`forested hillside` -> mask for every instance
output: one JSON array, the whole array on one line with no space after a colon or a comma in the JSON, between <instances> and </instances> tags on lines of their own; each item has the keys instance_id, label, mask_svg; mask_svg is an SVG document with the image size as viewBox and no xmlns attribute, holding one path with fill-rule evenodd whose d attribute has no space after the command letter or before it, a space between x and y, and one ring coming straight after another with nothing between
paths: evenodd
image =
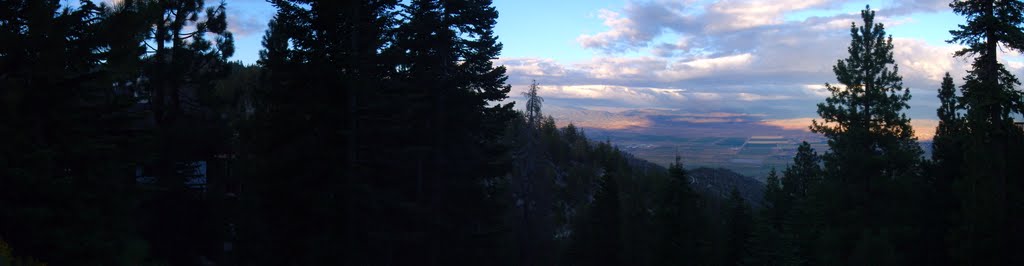
<instances>
[{"instance_id":1,"label":"forested hillside","mask_svg":"<svg viewBox=\"0 0 1024 266\"><path fill-rule=\"evenodd\" d=\"M819 154L804 141L790 165L767 176L765 185L724 169L687 169L679 156L666 168L634 157L607 141L588 139L584 131L571 124L561 128L543 112L544 100L535 81L518 102L509 100L506 68L493 63L503 48L494 32L498 13L489 0L334 1L274 0L275 13L264 36L257 65L227 61L235 51L226 2L208 5L203 0L124 0L112 5L97 1L22 0L0 2L0 208L0 265L1022 265L1024 256L1012 248L1024 239L1024 184L1021 180L1024 136L1012 118L1024 112L1020 82L998 61L999 49L1024 51L1024 1L954 1L950 6L969 21L953 31L953 41L966 47L955 55L975 60L960 89L948 74L939 87L939 123L931 157L925 159L905 113L911 96L893 59L894 44L869 7L851 27L848 54L832 67L837 83L825 83L828 93L810 130L828 139L829 151Z\"/></svg>"},{"instance_id":2,"label":"forested hillside","mask_svg":"<svg viewBox=\"0 0 1024 266\"><path fill-rule=\"evenodd\" d=\"M765 184L754 179L734 172L728 169L720 168L711 168L702 167L693 169L689 172L693 183L693 187L701 193L709 197L728 198L734 187L738 190L743 199L756 208L760 207L764 196Z\"/></svg>"},{"instance_id":3,"label":"forested hillside","mask_svg":"<svg viewBox=\"0 0 1024 266\"><path fill-rule=\"evenodd\" d=\"M681 256L672 248L660 248L666 245L682 248L684 244L693 249L689 259L702 258L705 263L718 264L727 259L724 251L741 247L727 247L727 236L737 229L725 227L737 219L753 219L748 206L751 198L760 203L764 184L724 169L697 169L691 173L684 169L680 160L666 168L638 159L609 143L588 139L583 131L570 124L558 129L553 118L542 114L543 98L537 94L537 83L525 95L526 110L514 119L505 136L512 150L513 169L507 178L509 202L514 202L506 224L515 227L511 250L513 265L547 265L554 264L591 265L612 262L624 264L638 263L642 265L670 263L672 256ZM732 209L741 207L747 210L738 217L730 216ZM738 234L749 234L751 229L741 227ZM742 197L730 198L742 190Z\"/></svg>"}]
</instances>

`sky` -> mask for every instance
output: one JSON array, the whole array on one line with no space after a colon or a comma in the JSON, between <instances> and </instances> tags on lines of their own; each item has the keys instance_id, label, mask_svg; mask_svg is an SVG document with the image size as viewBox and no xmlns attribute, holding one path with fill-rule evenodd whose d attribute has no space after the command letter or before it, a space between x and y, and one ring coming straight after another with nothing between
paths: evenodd
<instances>
[{"instance_id":1,"label":"sky","mask_svg":"<svg viewBox=\"0 0 1024 266\"><path fill-rule=\"evenodd\" d=\"M846 57L851 23L861 24L860 11L867 5L876 12L876 21L884 24L894 43L894 56L905 85L913 96L908 111L920 138L927 138L935 124L936 92L943 74L949 72L960 84L971 59L951 57L960 45L945 43L950 38L949 31L965 20L951 11L946 0L880 1L777 0L494 0L499 16L495 31L504 48L496 63L507 68L514 101L533 79L540 84L540 93L551 110L591 111L612 114L641 110L660 115L713 114L717 117L732 117L736 121L761 123L802 130L816 116L816 105L829 95L823 84L836 82L832 68L836 61ZM235 35L237 51L233 59L255 64L261 47L260 40L274 9L263 0L228 0L229 26ZM1003 63L1018 76L1024 75L1024 57L1004 48ZM580 117L562 116L568 119L586 119Z\"/></svg>"}]
</instances>

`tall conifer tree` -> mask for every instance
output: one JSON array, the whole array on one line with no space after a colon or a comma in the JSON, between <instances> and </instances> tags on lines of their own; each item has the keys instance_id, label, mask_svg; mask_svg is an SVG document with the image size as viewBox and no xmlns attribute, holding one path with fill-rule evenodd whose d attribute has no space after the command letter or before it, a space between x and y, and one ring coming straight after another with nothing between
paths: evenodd
<instances>
[{"instance_id":1,"label":"tall conifer tree","mask_svg":"<svg viewBox=\"0 0 1024 266\"><path fill-rule=\"evenodd\" d=\"M727 229L724 257L721 262L721 265L741 265L751 257L752 253L752 239L754 227L754 223L751 208L747 202L742 198L738 189L733 187L727 200L726 213L726 231Z\"/></svg>"},{"instance_id":2,"label":"tall conifer tree","mask_svg":"<svg viewBox=\"0 0 1024 266\"><path fill-rule=\"evenodd\" d=\"M787 198L791 199L783 221L784 238L793 248L792 253L796 257L794 263L805 264L814 264L817 256L816 252L817 242L823 229L821 216L825 203L818 199L824 198L822 192L823 172L821 168L821 158L808 142L801 142L793 159L793 164L784 169L783 184L793 184L788 189L784 187L783 192Z\"/></svg>"},{"instance_id":3,"label":"tall conifer tree","mask_svg":"<svg viewBox=\"0 0 1024 266\"><path fill-rule=\"evenodd\" d=\"M959 163L963 158L961 141L965 134L964 118L962 113L963 106L952 77L946 72L937 94L940 104L936 111L939 121L933 141L933 145L932 160L942 168L941 172L953 175L959 174L960 170Z\"/></svg>"},{"instance_id":4,"label":"tall conifer tree","mask_svg":"<svg viewBox=\"0 0 1024 266\"><path fill-rule=\"evenodd\" d=\"M392 254L400 247L394 239L402 230L392 218L406 213L397 211L405 191L394 188L400 183L388 175L397 162L397 158L380 159L383 155L394 156L399 153L386 137L394 133L385 129L378 120L387 118L394 106L379 106L388 101L381 90L394 68L381 52L387 47L394 26L393 11L397 1L281 1L272 1L278 9L264 38L259 64L263 67L262 80L267 94L262 110L257 110L252 125L244 130L247 174L244 182L250 189L243 197L246 216L242 219L243 263L269 265L341 264L394 263Z\"/></svg>"},{"instance_id":5,"label":"tall conifer tree","mask_svg":"<svg viewBox=\"0 0 1024 266\"><path fill-rule=\"evenodd\" d=\"M538 95L538 84L534 81L523 95L526 99L526 110L513 126L518 129L517 141L513 156L515 163L509 182L520 216L518 235L519 260L517 264L524 265L550 264L542 260L551 253L553 232L552 221L554 177L551 173L558 170L552 168L550 145L560 143L553 120L548 123L541 111L543 98Z\"/></svg>"},{"instance_id":6,"label":"tall conifer tree","mask_svg":"<svg viewBox=\"0 0 1024 266\"><path fill-rule=\"evenodd\" d=\"M920 258L919 262L931 265L952 265L955 261L950 255L949 243L956 242L957 232L954 222L959 220L962 212L959 208L959 199L953 185L962 179L963 173L964 149L967 133L963 113L963 106L952 77L947 72L942 80L937 96L940 104L936 111L939 121L932 143L932 154L927 173L929 177L924 201L920 206L927 211L920 219L928 222L921 225L923 240L922 251L917 254Z\"/></svg>"},{"instance_id":7,"label":"tall conifer tree","mask_svg":"<svg viewBox=\"0 0 1024 266\"><path fill-rule=\"evenodd\" d=\"M420 135L408 136L402 142L411 149L412 160L406 163L415 166L402 175L417 182L411 183L415 204L423 208L424 213L415 217L418 232L425 238L414 241L421 249L409 254L407 258L430 265L457 264L480 264L494 257L497 250L498 221L502 208L483 184L505 175L508 168L498 162L504 152L498 138L514 113L511 104L494 104L507 97L510 88L506 83L505 67L494 67L492 60L499 55L501 48L493 31L498 13L489 1L470 1L460 0L438 1L414 0L401 12L406 19L398 29L393 48L399 59L396 76L399 83L397 90L404 96L400 101L405 105L406 115L400 120Z\"/></svg>"},{"instance_id":8,"label":"tall conifer tree","mask_svg":"<svg viewBox=\"0 0 1024 266\"><path fill-rule=\"evenodd\" d=\"M668 171L668 179L659 194L654 215L654 222L657 234L654 249L655 264L660 265L697 264L707 262L701 259L703 243L700 232L704 226L702 222L703 216L698 206L698 195L691 186L691 180L681 162L681 157L677 155L674 163L670 164Z\"/></svg>"},{"instance_id":9,"label":"tall conifer tree","mask_svg":"<svg viewBox=\"0 0 1024 266\"><path fill-rule=\"evenodd\" d=\"M884 233L899 223L901 213L896 201L900 199L897 187L903 179L912 179L916 172L921 151L913 134L909 119L902 111L909 108L907 102L911 97L908 89L904 87L892 54L893 47L891 37L887 38L883 25L874 21L875 12L865 8L861 13L864 25L851 27L851 43L848 49L849 57L838 61L833 68L840 86L825 83L831 95L818 105L818 113L824 120L814 122L811 128L813 132L820 133L829 139L830 151L823 155L830 208L824 222L831 225L830 235L837 241L831 249L835 262L853 262L859 259L850 256L870 256L878 249L866 248L864 253L850 253L854 248L853 243L866 243L875 246L892 247Z\"/></svg>"},{"instance_id":10,"label":"tall conifer tree","mask_svg":"<svg viewBox=\"0 0 1024 266\"><path fill-rule=\"evenodd\" d=\"M777 231L782 231L783 227L783 221L787 214L789 205L786 199L786 196L778 176L774 168L773 167L766 179L766 183L763 208L761 209L762 215L767 223Z\"/></svg>"},{"instance_id":11,"label":"tall conifer tree","mask_svg":"<svg viewBox=\"0 0 1024 266\"><path fill-rule=\"evenodd\" d=\"M1012 51L1024 51L1024 1L1014 0L959 1L950 4L954 12L967 17L967 24L949 32L954 36L949 42L968 46L954 54L959 57L974 56L972 68L964 79L962 103L966 110L965 121L969 137L965 140L963 181L958 182L957 189L962 196L963 224L958 232L960 243L957 254L963 264L1018 264L1024 262L1024 255L1011 251L1010 247L1024 239L1024 231L1016 224L1023 217L1020 213L1024 210L1022 188L1024 181L1020 177L1022 166L1012 160L1022 157L1022 135L1020 130L1013 125L1012 115L1024 112L1024 95L1014 87L1021 85L1018 80L998 61L999 47L1004 47Z\"/></svg>"}]
</instances>

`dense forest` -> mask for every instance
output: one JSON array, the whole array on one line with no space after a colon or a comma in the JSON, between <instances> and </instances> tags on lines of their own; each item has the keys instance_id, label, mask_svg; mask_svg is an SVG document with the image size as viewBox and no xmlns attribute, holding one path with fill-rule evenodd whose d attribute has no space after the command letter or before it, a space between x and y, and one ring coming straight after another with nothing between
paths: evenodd
<instances>
[{"instance_id":1,"label":"dense forest","mask_svg":"<svg viewBox=\"0 0 1024 266\"><path fill-rule=\"evenodd\" d=\"M966 47L954 55L974 63L959 85L948 75L937 85L940 117L931 158L924 158L905 111L911 98L893 58L893 41L868 7L850 29L849 55L832 66L837 83L825 83L830 95L816 107L820 118L809 129L828 138L829 150L818 152L803 142L789 167L770 172L765 185L723 169L687 169L679 158L666 168L631 156L609 141L593 140L573 124L561 127L543 113L544 100L535 81L517 102L510 101L505 67L493 65L503 48L493 30L498 13L489 0L382 0L348 1L272 0L276 11L265 33L257 65L229 61L235 50L225 2L209 5L202 0L125 0L113 5L98 1L0 0L0 207L0 265L1024 265L1024 254L1013 249L1024 240L1024 164L1024 135L1012 118L1024 112L1020 83L998 60L1001 50L1024 51L1024 0L953 1L949 6L968 21L952 32L952 42Z\"/></svg>"}]
</instances>

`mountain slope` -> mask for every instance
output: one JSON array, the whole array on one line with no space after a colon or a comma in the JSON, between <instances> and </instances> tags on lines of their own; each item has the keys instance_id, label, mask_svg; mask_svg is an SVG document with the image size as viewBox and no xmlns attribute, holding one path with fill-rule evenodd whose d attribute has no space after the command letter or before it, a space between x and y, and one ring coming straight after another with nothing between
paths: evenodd
<instances>
[{"instance_id":1,"label":"mountain slope","mask_svg":"<svg viewBox=\"0 0 1024 266\"><path fill-rule=\"evenodd\" d=\"M764 194L764 184L750 177L739 174L729 169L700 167L689 171L693 188L697 190L707 197L722 199L728 198L730 192L733 187L737 188L743 198L755 208L760 207Z\"/></svg>"}]
</instances>

